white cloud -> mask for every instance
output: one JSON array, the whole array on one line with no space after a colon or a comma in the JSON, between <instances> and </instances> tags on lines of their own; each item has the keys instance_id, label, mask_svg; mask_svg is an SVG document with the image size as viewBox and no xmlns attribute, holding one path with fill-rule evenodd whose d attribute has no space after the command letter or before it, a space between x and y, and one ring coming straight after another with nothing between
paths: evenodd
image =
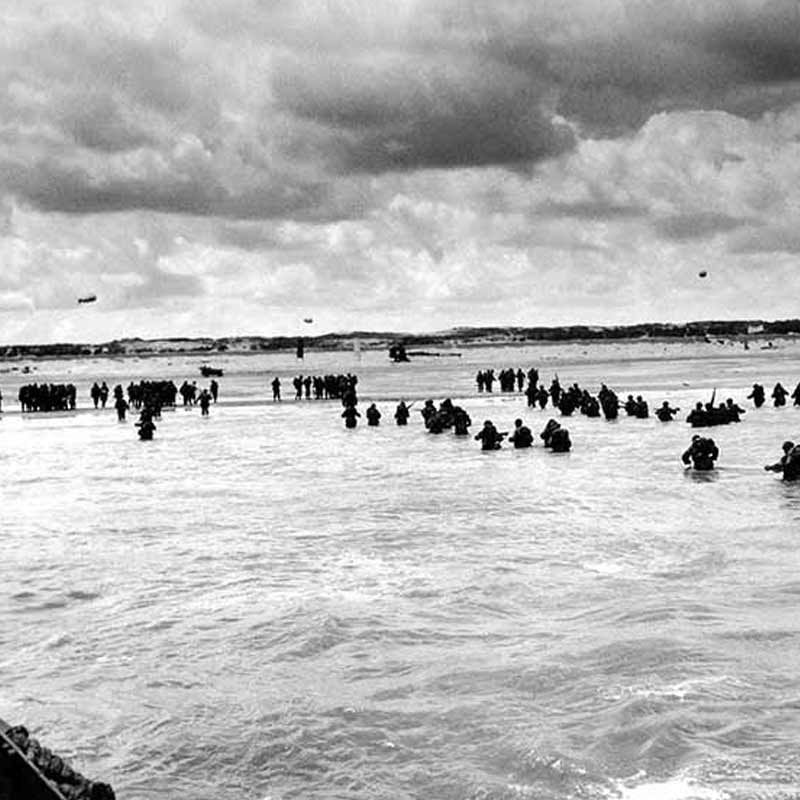
<instances>
[{"instance_id":1,"label":"white cloud","mask_svg":"<svg viewBox=\"0 0 800 800\"><path fill-rule=\"evenodd\" d=\"M162 332L276 332L306 314L342 326L441 328L451 324L570 323L737 314L775 316L788 308L784 289L800 245L794 232L800 227L800 14L789 0L574 1L522 0L369 3L361 0L325 4L241 0L94 4L69 0L34 11L20 2L9 7L0 61L0 291L7 307L0 335L57 338L82 329L95 338ZM97 292L98 308L73 329L75 297ZM714 291L701 290L694 278L701 267L714 276Z\"/></svg>"}]
</instances>

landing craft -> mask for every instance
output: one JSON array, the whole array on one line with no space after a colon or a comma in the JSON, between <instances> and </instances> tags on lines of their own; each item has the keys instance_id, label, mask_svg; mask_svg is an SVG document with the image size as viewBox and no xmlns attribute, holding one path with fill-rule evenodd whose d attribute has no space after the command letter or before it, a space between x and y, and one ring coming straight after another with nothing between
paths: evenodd
<instances>
[{"instance_id":1,"label":"landing craft","mask_svg":"<svg viewBox=\"0 0 800 800\"><path fill-rule=\"evenodd\" d=\"M78 298L78 303L81 304L88 303L92 303L96 301L97 297L93 294L85 296Z\"/></svg>"}]
</instances>

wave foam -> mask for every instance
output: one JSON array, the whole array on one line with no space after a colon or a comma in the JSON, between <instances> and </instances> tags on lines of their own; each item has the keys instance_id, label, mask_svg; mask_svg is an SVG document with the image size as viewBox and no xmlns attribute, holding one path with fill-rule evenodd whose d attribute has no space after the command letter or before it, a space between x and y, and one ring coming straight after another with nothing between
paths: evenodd
<instances>
[{"instance_id":1,"label":"wave foam","mask_svg":"<svg viewBox=\"0 0 800 800\"><path fill-rule=\"evenodd\" d=\"M650 782L631 787L620 782L616 787L618 794L611 795L622 800L728 800L731 796L726 792L714 788L701 786L686 778L674 778L661 782Z\"/></svg>"},{"instance_id":2,"label":"wave foam","mask_svg":"<svg viewBox=\"0 0 800 800\"><path fill-rule=\"evenodd\" d=\"M655 682L643 685L619 686L608 687L600 693L603 698L609 700L620 700L631 697L671 699L683 702L689 697L706 693L713 687L721 685L733 685L739 683L732 676L722 675L699 678L693 678L675 683L659 685Z\"/></svg>"}]
</instances>

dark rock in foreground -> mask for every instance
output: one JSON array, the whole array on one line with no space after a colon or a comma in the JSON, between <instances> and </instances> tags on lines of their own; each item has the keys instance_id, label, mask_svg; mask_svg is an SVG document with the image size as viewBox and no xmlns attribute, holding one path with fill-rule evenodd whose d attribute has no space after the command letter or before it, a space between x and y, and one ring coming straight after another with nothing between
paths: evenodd
<instances>
[{"instance_id":1,"label":"dark rock in foreground","mask_svg":"<svg viewBox=\"0 0 800 800\"><path fill-rule=\"evenodd\" d=\"M10 726L0 719L0 800L115 800L114 790L108 784L91 781L77 772L65 761L31 737L24 726Z\"/></svg>"}]
</instances>

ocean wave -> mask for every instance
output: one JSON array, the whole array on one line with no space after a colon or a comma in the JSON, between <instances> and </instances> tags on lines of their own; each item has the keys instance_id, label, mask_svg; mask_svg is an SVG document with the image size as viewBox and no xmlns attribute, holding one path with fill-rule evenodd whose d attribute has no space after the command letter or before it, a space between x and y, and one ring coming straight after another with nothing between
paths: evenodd
<instances>
[{"instance_id":1,"label":"ocean wave","mask_svg":"<svg viewBox=\"0 0 800 800\"><path fill-rule=\"evenodd\" d=\"M576 448L567 459L503 449L484 458L474 440L429 437L416 414L405 431L389 425L344 434L338 403L259 405L213 409L210 425L188 412L163 416L158 453L135 442L133 429L90 414L50 421L8 419L1 467L7 525L0 564L3 691L16 718L59 736L109 778L121 798L205 798L463 798L467 800L711 800L798 799L797 643L796 507L789 489L760 470L780 447L791 412L749 411L744 425L714 431L724 461L718 482L684 481L678 457L691 436L688 427L621 418L615 426L575 415L568 423ZM469 376L420 362L400 371L364 356L363 391L410 397L456 388L474 419L492 418L504 428L519 414L537 431L551 413L525 409L523 397L477 397ZM654 387L686 409L696 388L669 393L669 382L707 386L710 362L613 367L612 375L588 362L566 369L587 387L608 379L621 390ZM234 369L224 391L256 399L268 385L267 370L298 370L294 358L256 354L259 372L243 383ZM755 381L773 369L774 361L743 365ZM473 354L473 365L514 351L486 351ZM153 366L126 362L136 372Z\"/></svg>"},{"instance_id":2,"label":"ocean wave","mask_svg":"<svg viewBox=\"0 0 800 800\"><path fill-rule=\"evenodd\" d=\"M720 688L734 688L738 691L746 689L748 685L730 675L721 675L687 679L672 683L662 683L656 680L649 681L642 684L622 685L616 685L605 687L599 690L599 694L604 700L617 701L629 698L652 698L678 701L683 702L710 695L716 697L730 692L720 692Z\"/></svg>"},{"instance_id":3,"label":"ocean wave","mask_svg":"<svg viewBox=\"0 0 800 800\"><path fill-rule=\"evenodd\" d=\"M622 800L730 800L730 795L726 792L711 786L703 786L693 779L684 777L675 777L660 781L645 781L632 785L627 782L619 781L609 792L607 797Z\"/></svg>"}]
</instances>

